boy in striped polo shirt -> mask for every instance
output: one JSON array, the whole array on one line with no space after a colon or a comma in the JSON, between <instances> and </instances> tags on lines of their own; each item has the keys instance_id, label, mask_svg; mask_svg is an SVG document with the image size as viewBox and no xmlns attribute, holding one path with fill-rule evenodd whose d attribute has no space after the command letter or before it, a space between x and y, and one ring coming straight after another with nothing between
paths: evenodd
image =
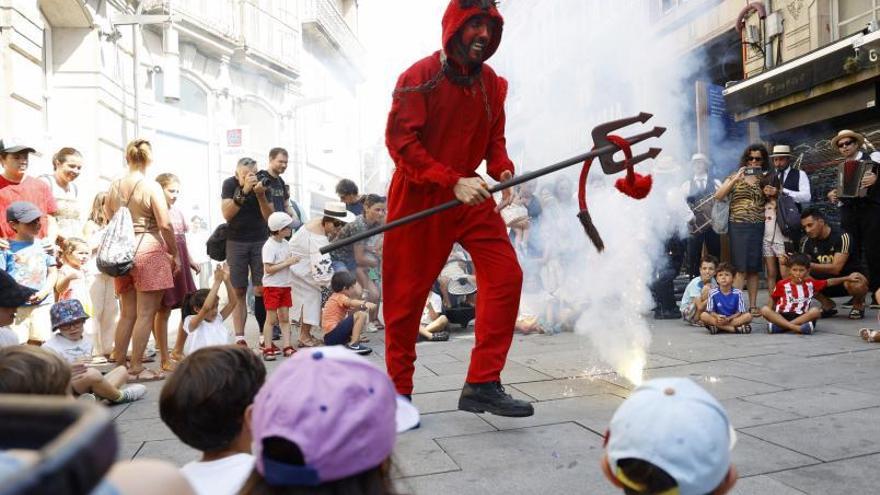
<instances>
[{"instance_id":1,"label":"boy in striped polo shirt","mask_svg":"<svg viewBox=\"0 0 880 495\"><path fill-rule=\"evenodd\" d=\"M821 317L821 309L810 306L815 295L827 287L839 285L845 282L858 280L858 273L853 273L848 276L819 280L809 277L810 258L803 254L797 254L790 257L788 262L789 270L789 277L777 283L767 306L761 307L761 314L768 322L768 333L782 333L788 331L807 335L813 333L816 320Z\"/></svg>"},{"instance_id":2,"label":"boy in striped polo shirt","mask_svg":"<svg viewBox=\"0 0 880 495\"><path fill-rule=\"evenodd\" d=\"M723 262L718 265L715 276L718 286L711 289L707 300L705 312L701 313L699 318L705 325L710 334L716 334L720 331L731 333L752 333L750 324L752 317L746 308L742 291L733 287L733 280L737 272L735 267L729 263Z\"/></svg>"}]
</instances>

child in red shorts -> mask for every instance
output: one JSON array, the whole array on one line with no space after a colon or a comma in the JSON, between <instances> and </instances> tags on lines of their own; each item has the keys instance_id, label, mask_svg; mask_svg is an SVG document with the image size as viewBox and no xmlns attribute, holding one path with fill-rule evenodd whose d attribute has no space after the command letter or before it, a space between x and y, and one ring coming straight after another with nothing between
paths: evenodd
<instances>
[{"instance_id":1,"label":"child in red shorts","mask_svg":"<svg viewBox=\"0 0 880 495\"><path fill-rule=\"evenodd\" d=\"M266 311L266 319L263 330L264 346L262 352L264 361L272 361L276 359L276 355L280 352L286 357L291 355L296 351L290 344L290 333L289 310L292 305L291 292L292 275L289 267L298 262L299 258L293 255L286 238L292 234L292 225L294 221L289 215L283 212L275 212L270 215L268 221L270 236L262 248L262 259L264 264L263 287L263 300ZM272 342L272 328L277 323L281 329L283 350L279 351Z\"/></svg>"}]
</instances>

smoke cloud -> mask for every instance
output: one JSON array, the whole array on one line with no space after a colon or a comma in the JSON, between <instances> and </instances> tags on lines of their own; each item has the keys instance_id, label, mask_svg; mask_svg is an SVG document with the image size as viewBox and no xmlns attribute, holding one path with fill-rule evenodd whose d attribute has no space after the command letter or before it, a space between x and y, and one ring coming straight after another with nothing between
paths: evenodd
<instances>
[{"instance_id":1,"label":"smoke cloud","mask_svg":"<svg viewBox=\"0 0 880 495\"><path fill-rule=\"evenodd\" d=\"M698 66L696 57L683 56L669 41L654 34L646 2L634 0L574 0L532 1L510 0L501 4L506 26L500 51L490 63L510 81L506 130L511 153L520 171L537 168L592 148L588 134L595 124L648 111L656 116L647 124L668 127L669 131L659 140L654 139L636 147L635 154L649 146L662 146L666 160L638 164L636 171L655 174L652 194L641 202L620 194L612 185L619 176L605 176L598 165L591 170L587 198L593 220L604 239L606 250L600 254L589 244L575 216L577 173L574 169L540 182L536 191L546 210L532 233L545 255L537 262L523 262L529 280L523 298L524 311L536 310L552 329L569 326L589 338L604 363L635 383L640 382L651 337L646 316L654 306L649 287L665 258L664 241L673 234L687 235L685 223L690 215L679 187L690 175L686 158L693 152L692 138L681 130L693 128L693 111L688 84ZM633 135L643 129L637 126L620 131L619 136Z\"/></svg>"}]
</instances>

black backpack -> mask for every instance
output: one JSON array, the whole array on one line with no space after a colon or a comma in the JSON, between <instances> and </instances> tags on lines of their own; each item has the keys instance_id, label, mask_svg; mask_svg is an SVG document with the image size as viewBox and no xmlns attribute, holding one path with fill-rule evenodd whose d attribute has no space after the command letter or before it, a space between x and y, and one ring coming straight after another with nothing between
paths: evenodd
<instances>
[{"instance_id":1,"label":"black backpack","mask_svg":"<svg viewBox=\"0 0 880 495\"><path fill-rule=\"evenodd\" d=\"M224 223L217 226L217 227L206 242L206 250L209 257L216 261L221 262L226 260L226 247L228 224Z\"/></svg>"},{"instance_id":2,"label":"black backpack","mask_svg":"<svg viewBox=\"0 0 880 495\"><path fill-rule=\"evenodd\" d=\"M792 197L784 194L780 194L777 199L777 208L776 217L777 223L783 234L790 239L796 239L800 237L801 229L801 211L798 205Z\"/></svg>"}]
</instances>

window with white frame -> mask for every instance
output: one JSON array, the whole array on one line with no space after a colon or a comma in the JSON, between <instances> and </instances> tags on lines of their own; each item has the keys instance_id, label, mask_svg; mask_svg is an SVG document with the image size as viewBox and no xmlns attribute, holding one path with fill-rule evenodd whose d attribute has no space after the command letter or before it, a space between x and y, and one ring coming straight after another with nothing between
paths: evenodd
<instances>
[{"instance_id":1,"label":"window with white frame","mask_svg":"<svg viewBox=\"0 0 880 495\"><path fill-rule=\"evenodd\" d=\"M880 17L880 0L833 0L833 12L835 16L835 24L837 32L837 39L842 38L857 32L865 28L870 22L877 22Z\"/></svg>"}]
</instances>

